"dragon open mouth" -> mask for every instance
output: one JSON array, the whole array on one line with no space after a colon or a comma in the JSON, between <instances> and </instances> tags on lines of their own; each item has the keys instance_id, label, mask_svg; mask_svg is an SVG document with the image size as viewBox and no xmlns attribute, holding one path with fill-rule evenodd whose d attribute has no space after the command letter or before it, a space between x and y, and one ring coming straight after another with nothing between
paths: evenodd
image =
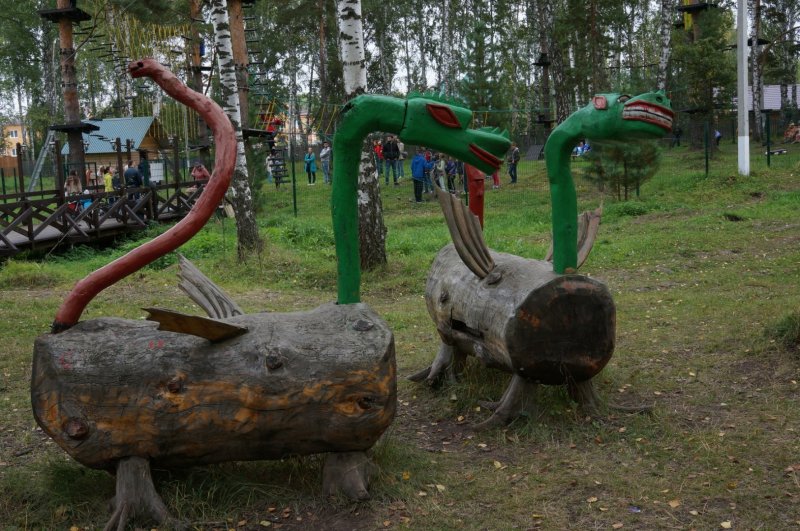
<instances>
[{"instance_id":1,"label":"dragon open mouth","mask_svg":"<svg viewBox=\"0 0 800 531\"><path fill-rule=\"evenodd\" d=\"M660 127L668 131L672 130L672 125L674 113L669 109L658 105L643 101L633 101L625 105L622 114L623 120L633 120L651 123Z\"/></svg>"},{"instance_id":2,"label":"dragon open mouth","mask_svg":"<svg viewBox=\"0 0 800 531\"><path fill-rule=\"evenodd\" d=\"M469 144L469 148L472 153L484 162L491 166L495 169L499 169L502 163L502 161L497 157L473 144Z\"/></svg>"}]
</instances>

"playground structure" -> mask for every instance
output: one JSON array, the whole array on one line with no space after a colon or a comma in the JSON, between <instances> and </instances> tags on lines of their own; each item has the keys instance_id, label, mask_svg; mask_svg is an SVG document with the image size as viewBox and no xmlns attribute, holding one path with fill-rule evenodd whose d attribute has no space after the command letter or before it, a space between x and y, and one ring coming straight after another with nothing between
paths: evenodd
<instances>
[{"instance_id":1,"label":"playground structure","mask_svg":"<svg viewBox=\"0 0 800 531\"><path fill-rule=\"evenodd\" d=\"M533 406L536 384L567 385L571 396L589 410L597 409L598 399L591 379L602 370L613 354L615 339L615 307L608 289L599 281L576 273L592 249L599 225L600 211L577 216L577 199L570 169L572 148L582 139L627 141L660 137L671 130L673 114L664 93L648 93L632 98L626 95L606 94L594 96L592 103L572 115L554 130L545 148L553 218L553 262L526 259L513 255L491 251L484 242L479 220L452 195L438 191L453 242L439 252L429 272L425 295L427 306L441 339L440 349L429 367L409 377L413 381L426 381L430 386L458 378L468 355L476 356L483 365L512 373L512 379L502 398L496 402L482 404L494 412L491 417L475 427L481 429L506 424Z\"/></svg>"}]
</instances>

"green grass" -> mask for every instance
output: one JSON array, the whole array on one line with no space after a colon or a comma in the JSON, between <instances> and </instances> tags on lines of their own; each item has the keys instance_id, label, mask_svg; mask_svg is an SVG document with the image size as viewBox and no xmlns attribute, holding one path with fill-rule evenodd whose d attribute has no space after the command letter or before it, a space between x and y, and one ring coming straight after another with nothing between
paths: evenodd
<instances>
[{"instance_id":1,"label":"green grass","mask_svg":"<svg viewBox=\"0 0 800 531\"><path fill-rule=\"evenodd\" d=\"M371 490L372 500L360 504L322 498L319 455L273 462L233 463L180 471L155 471L156 487L173 513L201 528L257 528L262 520L288 528L539 529L608 529L623 523L623 529L719 529L723 521L738 529L789 529L800 525L800 358L797 354L800 307L800 151L773 158L770 169L754 154L751 177L737 176L734 144L725 144L705 177L703 156L682 148L664 153L662 168L631 202L618 203L578 181L581 210L603 204L605 213L595 249L581 271L607 282L617 304L617 347L610 364L595 378L600 394L608 403L653 405L652 415L606 414L587 418L558 386L539 389L536 411L501 430L475 434L466 428L487 417L476 401L500 398L509 376L471 362L461 383L434 391L404 379L433 360L438 338L426 310L423 295L429 264L449 237L436 203L411 204L411 182L383 190L389 264L362 276L362 298L385 318L395 333L400 404L397 419L373 452L378 472ZM105 501L113 495L113 477L77 465L35 427L29 403L30 355L34 338L46 331L60 301L75 281L136 245L125 241L119 247L101 250L82 247L36 260L13 259L0 266L0 322L4 323L0 382L0 527L11 529L101 528L107 517ZM297 218L293 217L291 187L264 187L259 223L268 244L261 256L241 264L236 257L235 229L231 220L214 221L181 250L248 311L298 311L335 299L336 265L329 209L330 188L299 186ZM550 243L550 208L543 162L522 163L519 184L487 191L486 240L493 249L541 259ZM175 285L175 257L167 257L101 293L85 312L84 319L107 315L141 319L141 307L154 305L194 313L200 312Z\"/></svg>"}]
</instances>

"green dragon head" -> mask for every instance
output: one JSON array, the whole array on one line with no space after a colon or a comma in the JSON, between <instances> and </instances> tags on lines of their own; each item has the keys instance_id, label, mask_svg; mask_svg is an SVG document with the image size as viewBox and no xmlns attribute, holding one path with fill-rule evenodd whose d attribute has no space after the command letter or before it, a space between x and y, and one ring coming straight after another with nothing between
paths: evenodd
<instances>
[{"instance_id":1,"label":"green dragon head","mask_svg":"<svg viewBox=\"0 0 800 531\"><path fill-rule=\"evenodd\" d=\"M670 101L662 91L645 93L634 97L624 94L599 94L594 96L591 103L578 112L581 114L581 134L591 140L613 140L656 139L671 131L674 114L671 108Z\"/></svg>"},{"instance_id":2,"label":"green dragon head","mask_svg":"<svg viewBox=\"0 0 800 531\"><path fill-rule=\"evenodd\" d=\"M489 173L496 171L502 165L502 157L510 147L509 132L493 128L468 129L473 117L471 110L449 103L445 103L423 97L408 99L403 127L399 134L400 140L413 145L423 145L450 155L455 158Z\"/></svg>"},{"instance_id":3,"label":"green dragon head","mask_svg":"<svg viewBox=\"0 0 800 531\"><path fill-rule=\"evenodd\" d=\"M591 103L572 114L552 132L545 146L545 157L550 185L553 223L553 266L555 271L561 273L577 269L577 197L570 169L572 151L576 144L584 138L596 141L618 141L622 142L660 138L671 130L674 115L669 100L662 91L645 93L635 97L616 94L599 94L593 97Z\"/></svg>"}]
</instances>

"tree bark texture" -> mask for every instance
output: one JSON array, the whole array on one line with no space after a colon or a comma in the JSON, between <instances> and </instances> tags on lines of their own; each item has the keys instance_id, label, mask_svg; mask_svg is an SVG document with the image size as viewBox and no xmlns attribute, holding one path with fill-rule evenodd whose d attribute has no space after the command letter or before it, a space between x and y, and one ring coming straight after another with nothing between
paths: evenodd
<instances>
[{"instance_id":1,"label":"tree bark texture","mask_svg":"<svg viewBox=\"0 0 800 531\"><path fill-rule=\"evenodd\" d=\"M667 73L667 69L670 53L670 46L672 22L674 16L673 11L673 0L661 0L660 5L660 22L659 26L660 38L660 46L658 67L657 74L657 89L666 91Z\"/></svg>"},{"instance_id":2,"label":"tree bark texture","mask_svg":"<svg viewBox=\"0 0 800 531\"><path fill-rule=\"evenodd\" d=\"M222 96L222 107L234 126L237 143L237 160L230 191L230 200L234 210L237 228L237 247L239 258L244 260L250 252L260 252L263 244L259 235L256 223L242 131L242 123L234 57L233 52L229 18L226 0L213 0L211 12L213 22Z\"/></svg>"},{"instance_id":3,"label":"tree bark texture","mask_svg":"<svg viewBox=\"0 0 800 531\"><path fill-rule=\"evenodd\" d=\"M561 384L588 380L601 371L612 355L615 341L615 306L607 288L600 282L581 275L560 275L553 272L551 263L491 251L496 266L491 275L481 280L465 266L451 244L441 250L434 261L428 277L425 296L428 310L444 343L453 346L456 352L476 356L484 365L520 375L533 383Z\"/></svg>"},{"instance_id":4,"label":"tree bark texture","mask_svg":"<svg viewBox=\"0 0 800 531\"><path fill-rule=\"evenodd\" d=\"M161 466L185 466L236 460L270 459L324 452L357 452L371 448L393 419L396 407L395 354L393 336L387 324L367 306L361 303L345 305L327 304L311 311L287 314L265 313L234 316L223 321L249 329L245 335L215 343L190 335L158 330L154 322L104 317L82 322L63 333L43 335L35 342L32 384L32 402L35 420L69 455L90 468L113 469L121 459L137 456Z\"/></svg>"}]
</instances>

